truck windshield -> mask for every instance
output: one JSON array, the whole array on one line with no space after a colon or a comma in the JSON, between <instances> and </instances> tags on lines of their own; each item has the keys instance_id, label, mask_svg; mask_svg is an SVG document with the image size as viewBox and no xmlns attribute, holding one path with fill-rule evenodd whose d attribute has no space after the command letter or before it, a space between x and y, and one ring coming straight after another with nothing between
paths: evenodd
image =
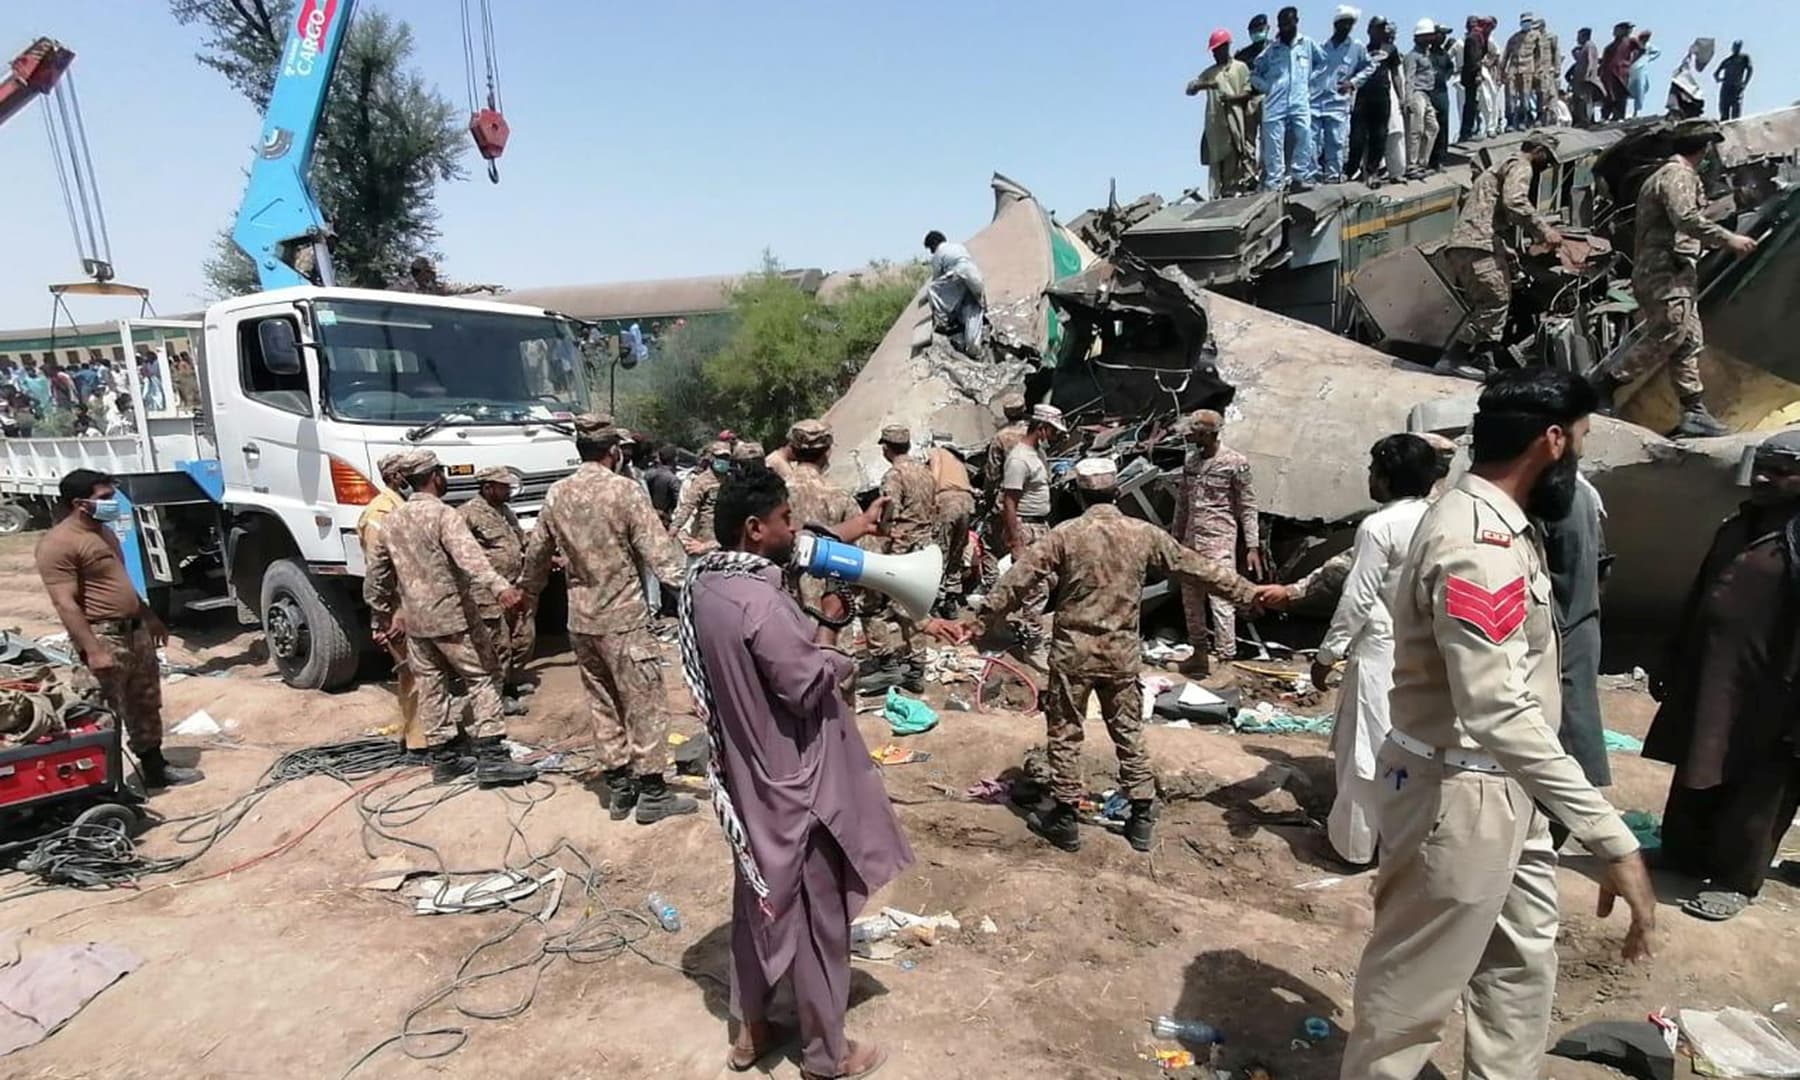
<instances>
[{"instance_id":1,"label":"truck windshield","mask_svg":"<svg viewBox=\"0 0 1800 1080\"><path fill-rule=\"evenodd\" d=\"M333 300L316 304L314 311L322 359L322 379L328 408L334 417L350 421L415 424L449 415L466 416L474 423L509 423L584 411L588 402L578 348L569 326L558 319L402 303Z\"/></svg>"}]
</instances>

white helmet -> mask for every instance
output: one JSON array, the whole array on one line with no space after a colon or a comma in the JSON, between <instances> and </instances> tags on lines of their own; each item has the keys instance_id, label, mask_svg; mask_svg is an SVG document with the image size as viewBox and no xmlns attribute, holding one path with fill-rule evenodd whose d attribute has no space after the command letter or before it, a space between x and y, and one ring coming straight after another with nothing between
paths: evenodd
<instances>
[{"instance_id":1,"label":"white helmet","mask_svg":"<svg viewBox=\"0 0 1800 1080\"><path fill-rule=\"evenodd\" d=\"M1429 36L1437 34L1437 25L1434 19L1428 17L1419 19L1415 26L1414 37Z\"/></svg>"}]
</instances>

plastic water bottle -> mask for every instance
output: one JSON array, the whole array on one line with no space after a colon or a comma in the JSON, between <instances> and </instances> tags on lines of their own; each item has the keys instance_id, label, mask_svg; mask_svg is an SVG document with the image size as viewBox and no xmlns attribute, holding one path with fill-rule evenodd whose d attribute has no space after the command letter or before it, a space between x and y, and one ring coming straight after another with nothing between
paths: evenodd
<instances>
[{"instance_id":1,"label":"plastic water bottle","mask_svg":"<svg viewBox=\"0 0 1800 1080\"><path fill-rule=\"evenodd\" d=\"M658 893L651 893L647 899L647 906L649 910L664 930L671 933L678 932L681 928L681 921L677 910L673 905L668 903Z\"/></svg>"},{"instance_id":2,"label":"plastic water bottle","mask_svg":"<svg viewBox=\"0 0 1800 1080\"><path fill-rule=\"evenodd\" d=\"M1205 1046L1225 1041L1223 1034L1210 1025L1198 1020L1177 1019L1165 1015L1157 1017L1152 1023L1153 1034L1158 1038L1172 1039L1191 1046Z\"/></svg>"},{"instance_id":3,"label":"plastic water bottle","mask_svg":"<svg viewBox=\"0 0 1800 1080\"><path fill-rule=\"evenodd\" d=\"M892 937L895 931L893 923L889 919L884 918L861 920L851 925L852 947L865 945Z\"/></svg>"}]
</instances>

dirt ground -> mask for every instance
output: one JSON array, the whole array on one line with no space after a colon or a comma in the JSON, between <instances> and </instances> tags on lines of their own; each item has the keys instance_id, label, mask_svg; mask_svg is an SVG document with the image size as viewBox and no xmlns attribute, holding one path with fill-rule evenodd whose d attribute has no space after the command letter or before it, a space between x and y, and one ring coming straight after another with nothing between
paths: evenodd
<instances>
[{"instance_id":1,"label":"dirt ground","mask_svg":"<svg viewBox=\"0 0 1800 1080\"><path fill-rule=\"evenodd\" d=\"M345 785L317 777L277 788L200 860L137 891L53 892L0 903L0 929L42 943L101 941L133 949L144 963L44 1042L10 1056L0 1074L41 1077L336 1077L393 1036L423 1002L413 1029L460 1032L383 1046L351 1075L716 1077L722 1069L730 877L727 851L708 812L651 828L606 820L591 789L561 775L523 792L466 791L424 812L388 815L389 832L436 848L451 869L494 869L565 840L599 871L594 900L569 890L547 933L530 923L482 952L466 971L525 966L433 1004L474 949L522 923L513 913L414 916L402 895L358 887L379 865L437 866L427 851L370 835ZM884 1078L1157 1076L1146 1019L1164 1013L1207 1020L1229 1036L1220 1065L1239 1077L1257 1063L1281 1080L1336 1077L1359 952L1370 920L1370 874L1347 876L1321 855L1332 776L1323 736L1236 736L1213 729L1151 729L1150 746L1171 801L1147 857L1098 828L1086 828L1084 850L1068 856L1035 841L1006 807L961 801L963 789L1012 767L1042 738L1041 720L1029 714L943 711L939 728L905 741L931 761L887 768L887 783L917 862L875 901L922 913L954 912L964 928L890 962L857 962L850 1019L852 1036L881 1040L893 1053ZM1625 920L1596 921L1591 862L1579 854L1564 861L1562 963L1553 1034L1593 1020L1640 1018L1659 1007L1800 1004L1800 892L1772 883L1757 906L1730 924L1703 924L1663 906L1654 962L1627 967L1616 956ZM167 818L206 811L245 792L282 750L355 737L393 721L393 696L382 684L334 695L296 693L273 679L253 635L219 625L179 631L170 655L209 671L165 686L169 725L202 707L231 729L213 740L170 739L171 758L205 769L205 782L157 796L152 807ZM588 725L571 658L551 640L536 665L543 683L514 736L537 745L578 744ZM22 539L0 546L0 623L36 633L55 629ZM1660 812L1668 770L1628 754L1614 754L1616 805ZM1642 736L1653 707L1640 692L1607 692L1608 726ZM682 930L663 934L637 917L652 890L680 908ZM1100 789L1112 758L1103 727L1090 724L1088 769ZM1549 1057L1542 1073L1567 1080L1614 1073ZM1437 1057L1444 1076L1461 1076L1459 1021ZM419 776L385 774L371 801L419 787ZM177 850L167 824L140 841L153 854ZM892 741L877 716L861 717L871 746ZM1331 1035L1311 1044L1302 1033L1307 1017L1327 1020ZM1680 898L1691 883L1659 880L1664 900ZM798 1076L792 1055L769 1066L774 1077ZM1800 1030L1790 1009L1774 1019L1798 1042ZM567 850L548 858L577 870Z\"/></svg>"}]
</instances>

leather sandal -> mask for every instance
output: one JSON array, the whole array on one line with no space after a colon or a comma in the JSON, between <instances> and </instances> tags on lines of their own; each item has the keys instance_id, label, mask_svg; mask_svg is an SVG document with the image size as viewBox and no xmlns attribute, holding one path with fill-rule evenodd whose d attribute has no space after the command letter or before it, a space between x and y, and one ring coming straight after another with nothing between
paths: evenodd
<instances>
[{"instance_id":1,"label":"leather sandal","mask_svg":"<svg viewBox=\"0 0 1800 1080\"><path fill-rule=\"evenodd\" d=\"M848 1051L837 1072L829 1076L813 1073L803 1069L801 1073L803 1080L857 1080L872 1075L886 1063L888 1056L884 1049L874 1044L860 1043L853 1040L848 1043Z\"/></svg>"},{"instance_id":2,"label":"leather sandal","mask_svg":"<svg viewBox=\"0 0 1800 1080\"><path fill-rule=\"evenodd\" d=\"M765 1022L742 1025L728 1052L726 1066L730 1071L739 1073L751 1071L759 1062L791 1041L795 1032L786 1027Z\"/></svg>"}]
</instances>

